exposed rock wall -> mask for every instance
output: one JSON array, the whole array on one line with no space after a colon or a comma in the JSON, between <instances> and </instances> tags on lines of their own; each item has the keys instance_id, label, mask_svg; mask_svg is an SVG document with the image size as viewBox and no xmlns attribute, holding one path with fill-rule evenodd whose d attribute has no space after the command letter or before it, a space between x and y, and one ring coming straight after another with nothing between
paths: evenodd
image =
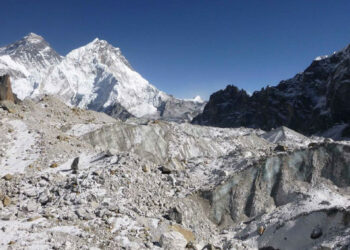
<instances>
[{"instance_id":1,"label":"exposed rock wall","mask_svg":"<svg viewBox=\"0 0 350 250\"><path fill-rule=\"evenodd\" d=\"M209 101L205 107L203 113L194 118L193 123L198 124L222 127L237 127L241 126L257 128L267 130L281 126L286 126L299 132L306 134L311 134L325 131L337 124L349 124L350 120L350 78L350 45L346 48L328 57L318 60L314 60L308 68L302 73L298 74L293 78L285 81L281 81L277 86L271 87L267 87L255 92L250 96L243 90L239 90L237 87L230 85L224 89L212 94Z\"/></svg>"}]
</instances>

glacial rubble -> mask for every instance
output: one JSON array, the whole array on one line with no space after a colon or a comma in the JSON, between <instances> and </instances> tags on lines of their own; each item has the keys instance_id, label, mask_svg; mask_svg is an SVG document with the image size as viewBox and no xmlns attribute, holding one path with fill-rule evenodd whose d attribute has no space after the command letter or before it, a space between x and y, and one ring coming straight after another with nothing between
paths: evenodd
<instances>
[{"instance_id":1,"label":"glacial rubble","mask_svg":"<svg viewBox=\"0 0 350 250\"><path fill-rule=\"evenodd\" d=\"M246 128L217 128L153 120L132 119L122 122L102 113L67 106L53 96L43 96L35 100L26 99L18 104L13 104L11 111L0 107L0 248L19 249L282 249L347 249L350 245L350 143L346 141L337 142L319 137L304 137L286 128L282 128L269 132Z\"/></svg>"}]
</instances>

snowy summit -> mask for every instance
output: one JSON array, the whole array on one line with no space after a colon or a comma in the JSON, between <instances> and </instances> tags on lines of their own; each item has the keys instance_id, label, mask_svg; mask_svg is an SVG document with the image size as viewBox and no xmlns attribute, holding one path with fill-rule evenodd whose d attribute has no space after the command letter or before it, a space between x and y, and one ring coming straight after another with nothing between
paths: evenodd
<instances>
[{"instance_id":1,"label":"snowy summit","mask_svg":"<svg viewBox=\"0 0 350 250\"><path fill-rule=\"evenodd\" d=\"M88 44L70 52L65 57L58 55L41 36L31 33L20 40L0 49L0 74L10 74L12 81L14 93L21 99L28 97L33 97L43 94L57 95L68 105L91 109L105 112L116 117L124 118L132 116L139 117L160 118L166 115L167 119L178 120L190 120L202 110L204 104L197 99L193 101L177 99L159 90L136 72L122 54L120 49L114 47L106 41L97 38ZM168 110L169 105L177 110Z\"/></svg>"}]
</instances>

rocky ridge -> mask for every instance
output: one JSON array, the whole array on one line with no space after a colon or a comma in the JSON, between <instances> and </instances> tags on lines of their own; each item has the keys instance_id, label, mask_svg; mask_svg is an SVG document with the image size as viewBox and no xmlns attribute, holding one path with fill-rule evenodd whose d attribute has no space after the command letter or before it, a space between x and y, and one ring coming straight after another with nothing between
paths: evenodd
<instances>
[{"instance_id":1,"label":"rocky ridge","mask_svg":"<svg viewBox=\"0 0 350 250\"><path fill-rule=\"evenodd\" d=\"M287 127L307 135L324 133L330 135L335 138L349 138L350 106L349 100L350 86L349 78L350 74L350 45L344 49L329 56L316 58L305 71L296 75L291 79L280 82L277 86L267 87L255 92L250 96L243 90L231 85L211 95L209 102L205 106L203 113L194 118L193 123L198 124L222 127L237 127L242 126L246 127L259 128L266 130L283 126Z\"/></svg>"},{"instance_id":2,"label":"rocky ridge","mask_svg":"<svg viewBox=\"0 0 350 250\"><path fill-rule=\"evenodd\" d=\"M318 249L345 249L350 246L350 214L349 177L350 145L347 141L337 142L319 137L306 137L286 128L280 128L270 132L246 128L216 128L161 121L151 121L132 118L123 123L102 113L67 106L51 95L35 100L26 99L18 104L13 104L11 112L7 109L0 109L1 122L0 127L0 248L23 249Z\"/></svg>"}]
</instances>

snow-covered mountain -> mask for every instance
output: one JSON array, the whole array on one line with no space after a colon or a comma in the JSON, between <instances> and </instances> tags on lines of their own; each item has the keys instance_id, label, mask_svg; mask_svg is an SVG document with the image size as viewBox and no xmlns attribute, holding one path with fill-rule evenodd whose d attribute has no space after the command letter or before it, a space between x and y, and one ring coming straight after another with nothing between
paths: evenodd
<instances>
[{"instance_id":1,"label":"snow-covered mountain","mask_svg":"<svg viewBox=\"0 0 350 250\"><path fill-rule=\"evenodd\" d=\"M31 33L20 40L5 47L0 48L0 74L3 75L7 73L10 74L13 90L20 99L33 95L33 93L38 87L44 77L49 73L53 66L57 65L63 58L54 50L50 46L42 37L32 33Z\"/></svg>"},{"instance_id":2,"label":"snow-covered mountain","mask_svg":"<svg viewBox=\"0 0 350 250\"><path fill-rule=\"evenodd\" d=\"M198 98L192 101L177 99L157 89L132 68L130 64L122 54L120 49L114 47L104 40L96 39L84 46L74 50L64 57L57 54L41 36L32 33L17 42L0 49L0 73L10 73L12 78L13 90L19 98L32 97L42 94L50 94L59 96L66 104L105 112L116 117L126 118L130 116L153 118L164 118L177 121L190 120L201 111L204 105Z\"/></svg>"}]
</instances>

